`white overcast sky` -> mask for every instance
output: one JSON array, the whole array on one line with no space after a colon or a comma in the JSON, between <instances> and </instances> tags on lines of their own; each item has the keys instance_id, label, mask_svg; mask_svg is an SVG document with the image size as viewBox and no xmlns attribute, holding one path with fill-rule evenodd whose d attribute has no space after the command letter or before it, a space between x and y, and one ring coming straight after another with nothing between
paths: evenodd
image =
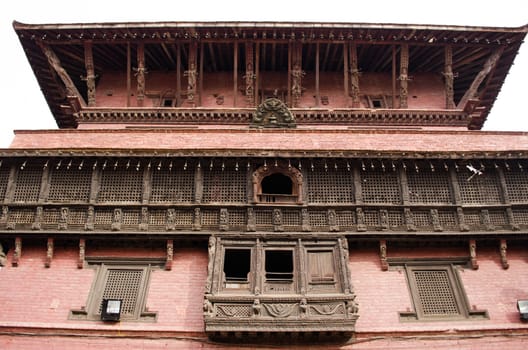
<instances>
[{"instance_id":1,"label":"white overcast sky","mask_svg":"<svg viewBox=\"0 0 528 350\"><path fill-rule=\"evenodd\" d=\"M170 1L154 0L133 1L121 0L16 0L10 1L2 0L0 6L0 101L1 107L0 148L8 147L13 138L13 129L55 129L56 125L12 27L13 20L30 24L54 23L121 22L174 21L296 21L319 22L387 23L463 25L474 26L519 27L528 24L527 0L413 0L331 0L311 1L265 0L261 1L207 0L174 0ZM485 125L484 130L528 131L527 91L528 65L528 43L524 43L519 53Z\"/></svg>"}]
</instances>

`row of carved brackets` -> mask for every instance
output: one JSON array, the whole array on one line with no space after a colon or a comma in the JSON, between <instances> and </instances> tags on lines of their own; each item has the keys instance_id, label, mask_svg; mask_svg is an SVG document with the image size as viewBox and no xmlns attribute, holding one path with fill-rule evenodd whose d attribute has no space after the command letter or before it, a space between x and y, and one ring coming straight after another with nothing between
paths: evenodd
<instances>
[{"instance_id":1,"label":"row of carved brackets","mask_svg":"<svg viewBox=\"0 0 528 350\"><path fill-rule=\"evenodd\" d=\"M469 262L472 269L476 271L479 267L477 259L477 250L476 240L472 239L468 241L468 249L470 260ZM387 258L387 240L380 240L379 243L380 258L381 268L384 271L388 271L389 265ZM503 269L509 269L509 264L507 258L507 242L505 239L501 239L499 244L500 254L500 259Z\"/></svg>"},{"instance_id":2,"label":"row of carved brackets","mask_svg":"<svg viewBox=\"0 0 528 350\"><path fill-rule=\"evenodd\" d=\"M12 266L15 267L19 266L22 254L22 237L15 237L15 248L13 253L12 262ZM173 240L169 239L166 242L166 249L165 266L164 266L166 270L171 270L173 262L174 246ZM54 238L48 236L47 243L47 247L45 260L44 265L46 268L50 268L53 259L54 251ZM77 267L81 270L84 266L86 250L86 239L82 238L79 241L79 251L77 263Z\"/></svg>"}]
</instances>

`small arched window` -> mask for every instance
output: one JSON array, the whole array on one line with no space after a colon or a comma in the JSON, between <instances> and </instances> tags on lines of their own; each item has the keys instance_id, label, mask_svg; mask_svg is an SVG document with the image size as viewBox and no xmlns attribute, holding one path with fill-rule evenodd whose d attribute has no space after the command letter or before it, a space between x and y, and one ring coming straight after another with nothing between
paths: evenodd
<instances>
[{"instance_id":1,"label":"small arched window","mask_svg":"<svg viewBox=\"0 0 528 350\"><path fill-rule=\"evenodd\" d=\"M291 166L278 166L269 167L263 166L254 171L253 178L254 201L262 203L302 203L302 175L299 170Z\"/></svg>"}]
</instances>

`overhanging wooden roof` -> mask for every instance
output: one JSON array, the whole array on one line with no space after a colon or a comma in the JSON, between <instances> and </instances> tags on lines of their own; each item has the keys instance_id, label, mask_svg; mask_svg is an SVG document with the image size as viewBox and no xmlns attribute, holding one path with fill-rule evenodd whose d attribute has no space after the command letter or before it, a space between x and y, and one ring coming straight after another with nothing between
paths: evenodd
<instances>
[{"instance_id":1,"label":"overhanging wooden roof","mask_svg":"<svg viewBox=\"0 0 528 350\"><path fill-rule=\"evenodd\" d=\"M128 43L144 43L149 70L169 70L175 67L175 44L197 41L207 44L209 61L203 66L212 71L232 69L232 45L236 42L256 41L271 46L266 55L284 55L288 42L303 42L303 68L308 70L315 64L310 44L320 43L324 52L321 70L335 71L342 69L342 43L353 42L358 45L359 68L366 72L388 72L391 68L391 45L409 44L409 72L444 72L444 45L453 46L453 70L457 77L454 82L455 103L460 101L488 60L498 50L503 50L498 61L479 89L479 106L473 113L469 129L481 129L528 30L528 25L516 28L394 24L279 22L171 22L60 24L25 24L14 21L13 25L47 101L59 127L64 128L77 127L71 101L42 49L42 43L52 48L81 95L86 94L86 84L81 77L86 75L84 56L84 43L89 42L93 44L94 65L96 74L105 70L124 70L127 64L126 49ZM273 69L284 69L280 59L262 60Z\"/></svg>"}]
</instances>

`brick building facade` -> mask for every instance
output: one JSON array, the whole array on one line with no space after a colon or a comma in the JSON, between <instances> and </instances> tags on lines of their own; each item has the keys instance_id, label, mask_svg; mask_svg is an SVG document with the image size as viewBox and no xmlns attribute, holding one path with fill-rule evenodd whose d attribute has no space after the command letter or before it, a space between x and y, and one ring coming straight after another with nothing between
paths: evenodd
<instances>
[{"instance_id":1,"label":"brick building facade","mask_svg":"<svg viewBox=\"0 0 528 350\"><path fill-rule=\"evenodd\" d=\"M526 348L528 326L521 321L516 301L528 298L528 259L526 253L528 222L528 133L480 131L528 29L439 26L309 23L121 23L30 25L14 22L14 27L59 128L58 130L18 130L10 147L0 151L0 197L3 201L0 219L0 275L1 285L0 342L3 348L63 347L85 349L115 346L138 348L224 348L250 344L331 347L347 349L411 348Z\"/></svg>"}]
</instances>

